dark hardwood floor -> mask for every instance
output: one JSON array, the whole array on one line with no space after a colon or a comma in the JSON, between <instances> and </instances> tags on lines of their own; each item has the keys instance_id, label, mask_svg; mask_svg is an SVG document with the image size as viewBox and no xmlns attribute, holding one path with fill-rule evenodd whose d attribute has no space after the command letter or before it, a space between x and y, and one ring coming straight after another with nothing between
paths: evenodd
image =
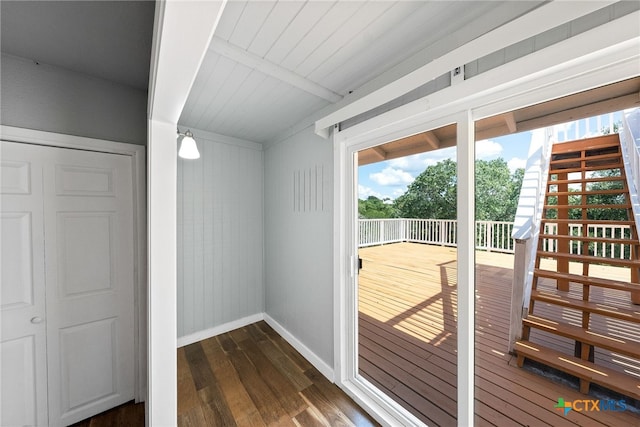
<instances>
[{"instance_id":1,"label":"dark hardwood floor","mask_svg":"<svg viewBox=\"0 0 640 427\"><path fill-rule=\"evenodd\" d=\"M269 326L263 321L178 349L178 426L378 426L375 421L335 385L331 383Z\"/></svg>"},{"instance_id":2,"label":"dark hardwood floor","mask_svg":"<svg viewBox=\"0 0 640 427\"><path fill-rule=\"evenodd\" d=\"M265 322L260 322L193 344L178 349L178 426L219 426L223 427L242 426L298 426L303 427L328 426L355 426L359 427L378 426L376 422L337 386L331 383ZM144 405L131 402L72 425L76 427L145 426Z\"/></svg>"},{"instance_id":3,"label":"dark hardwood floor","mask_svg":"<svg viewBox=\"0 0 640 427\"><path fill-rule=\"evenodd\" d=\"M136 404L132 401L102 413L95 416L72 425L71 427L145 427L145 408L144 403L140 403Z\"/></svg>"}]
</instances>

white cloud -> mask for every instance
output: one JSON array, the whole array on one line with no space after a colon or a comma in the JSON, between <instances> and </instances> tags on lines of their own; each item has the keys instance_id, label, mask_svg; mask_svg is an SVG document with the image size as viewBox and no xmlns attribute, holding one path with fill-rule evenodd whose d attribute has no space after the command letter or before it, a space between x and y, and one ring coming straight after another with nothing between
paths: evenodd
<instances>
[{"instance_id":1,"label":"white cloud","mask_svg":"<svg viewBox=\"0 0 640 427\"><path fill-rule=\"evenodd\" d=\"M373 196L379 199L383 199L387 196L385 196L378 192L368 187L362 185L358 185L358 198L363 200L368 198L369 196Z\"/></svg>"},{"instance_id":2,"label":"white cloud","mask_svg":"<svg viewBox=\"0 0 640 427\"><path fill-rule=\"evenodd\" d=\"M514 157L507 162L509 168L512 174L515 170L521 168L525 168L526 164L526 159L518 158L519 157Z\"/></svg>"},{"instance_id":3,"label":"white cloud","mask_svg":"<svg viewBox=\"0 0 640 427\"><path fill-rule=\"evenodd\" d=\"M410 173L405 171L401 169L397 169L392 167L385 167L382 171L370 174L369 178L376 183L383 186L394 186L405 185L409 184L413 182L414 178Z\"/></svg>"},{"instance_id":4,"label":"white cloud","mask_svg":"<svg viewBox=\"0 0 640 427\"><path fill-rule=\"evenodd\" d=\"M490 159L497 158L502 152L503 148L501 144L497 142L490 140L481 140L476 143L476 159Z\"/></svg>"}]
</instances>

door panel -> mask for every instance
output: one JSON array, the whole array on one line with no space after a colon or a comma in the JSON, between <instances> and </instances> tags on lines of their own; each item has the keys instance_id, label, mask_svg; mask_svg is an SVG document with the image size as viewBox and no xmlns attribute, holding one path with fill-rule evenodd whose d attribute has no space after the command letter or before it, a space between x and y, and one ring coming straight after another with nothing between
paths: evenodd
<instances>
[{"instance_id":1,"label":"door panel","mask_svg":"<svg viewBox=\"0 0 640 427\"><path fill-rule=\"evenodd\" d=\"M11 340L3 340L1 345L2 359L2 425L37 425L39 417L38 410L39 391L37 381L37 373L35 368L37 355L34 334Z\"/></svg>"},{"instance_id":2,"label":"door panel","mask_svg":"<svg viewBox=\"0 0 640 427\"><path fill-rule=\"evenodd\" d=\"M113 214L109 212L96 212L76 213L62 212L57 215L58 245L58 280L63 298L113 289L112 279L115 273L112 257L111 238L113 231Z\"/></svg>"},{"instance_id":3,"label":"door panel","mask_svg":"<svg viewBox=\"0 0 640 427\"><path fill-rule=\"evenodd\" d=\"M60 358L62 365L61 377L62 381L61 387L62 407L64 413L87 406L102 399L109 399L118 393L117 362L118 358L116 332L116 317L92 322L83 323L60 330ZM101 375L96 377L95 373L100 371ZM86 381L90 376L94 381Z\"/></svg>"},{"instance_id":4,"label":"door panel","mask_svg":"<svg viewBox=\"0 0 640 427\"><path fill-rule=\"evenodd\" d=\"M49 390L50 418L65 424L73 423L132 399L134 395L134 291L132 190L130 157L71 150L65 150L64 156L55 156L44 168L44 195L46 240L45 246L47 282Z\"/></svg>"},{"instance_id":5,"label":"door panel","mask_svg":"<svg viewBox=\"0 0 640 427\"><path fill-rule=\"evenodd\" d=\"M0 292L1 332L0 356L1 364L1 412L0 425L47 425L46 351L44 253L44 230L42 210L42 168L20 152L18 144L3 143L1 147L2 161L0 167L2 172L1 192L2 202L1 225L1 288Z\"/></svg>"},{"instance_id":6,"label":"door panel","mask_svg":"<svg viewBox=\"0 0 640 427\"><path fill-rule=\"evenodd\" d=\"M0 302L2 313L2 417L0 425L68 425L133 399L135 381L134 316L133 209L131 157L126 156L2 142L2 291Z\"/></svg>"}]
</instances>

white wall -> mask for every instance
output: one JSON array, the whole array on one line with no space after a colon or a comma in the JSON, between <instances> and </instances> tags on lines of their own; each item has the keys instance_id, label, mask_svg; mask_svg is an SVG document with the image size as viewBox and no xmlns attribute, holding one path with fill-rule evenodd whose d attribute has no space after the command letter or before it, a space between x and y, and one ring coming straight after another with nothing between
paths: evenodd
<instances>
[{"instance_id":1,"label":"white wall","mask_svg":"<svg viewBox=\"0 0 640 427\"><path fill-rule=\"evenodd\" d=\"M147 137L147 92L41 63L37 64L30 60L3 54L1 58L1 102L0 124L5 125L71 135L145 145Z\"/></svg>"},{"instance_id":2,"label":"white wall","mask_svg":"<svg viewBox=\"0 0 640 427\"><path fill-rule=\"evenodd\" d=\"M333 152L332 143L315 135L310 127L284 141L269 147L265 151L265 312L326 364L333 368L333 307L332 218Z\"/></svg>"},{"instance_id":3,"label":"white wall","mask_svg":"<svg viewBox=\"0 0 640 427\"><path fill-rule=\"evenodd\" d=\"M202 331L212 329L214 333L219 333L216 327L264 312L263 259L263 154L261 145L213 135L192 129L201 155L197 160L178 159L177 234L178 260L177 287L178 337L187 337L186 342L194 341L187 336L203 337Z\"/></svg>"}]
</instances>

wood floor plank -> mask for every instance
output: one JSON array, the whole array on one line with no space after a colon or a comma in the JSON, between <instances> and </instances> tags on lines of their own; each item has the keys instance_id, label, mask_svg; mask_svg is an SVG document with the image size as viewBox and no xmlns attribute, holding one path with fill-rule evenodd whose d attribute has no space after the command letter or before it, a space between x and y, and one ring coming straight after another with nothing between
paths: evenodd
<instances>
[{"instance_id":1,"label":"wood floor plank","mask_svg":"<svg viewBox=\"0 0 640 427\"><path fill-rule=\"evenodd\" d=\"M221 425L233 427L237 425L234 417L230 410L217 382L198 390L198 394L203 405L201 405L204 414L207 421L208 425Z\"/></svg>"},{"instance_id":2,"label":"wood floor plank","mask_svg":"<svg viewBox=\"0 0 640 427\"><path fill-rule=\"evenodd\" d=\"M263 380L271 389L284 409L293 417L305 409L305 403L298 393L297 387L291 382L287 376L283 374L261 350L259 347L260 343L256 343L250 340L246 340L239 344L241 348L255 367Z\"/></svg>"},{"instance_id":3,"label":"wood floor plank","mask_svg":"<svg viewBox=\"0 0 640 427\"><path fill-rule=\"evenodd\" d=\"M127 404L123 405L116 413L116 421L115 425L125 427L141 427L145 425L145 415L144 406L143 402L138 404ZM93 424L93 427L100 427L100 424Z\"/></svg>"},{"instance_id":4,"label":"wood floor plank","mask_svg":"<svg viewBox=\"0 0 640 427\"><path fill-rule=\"evenodd\" d=\"M177 412L179 416L191 410L195 407L201 404L186 356L184 347L178 349L177 355L178 363L178 367L177 371L178 375L177 384L178 390L177 397Z\"/></svg>"},{"instance_id":5,"label":"wood floor plank","mask_svg":"<svg viewBox=\"0 0 640 427\"><path fill-rule=\"evenodd\" d=\"M278 347L270 340L265 340L257 343L261 351L266 355L276 368L279 371L292 382L299 392L312 384L310 380L305 376L303 371L295 365L291 359Z\"/></svg>"},{"instance_id":6,"label":"wood floor plank","mask_svg":"<svg viewBox=\"0 0 640 427\"><path fill-rule=\"evenodd\" d=\"M290 344L283 338L274 331L270 326L263 321L256 324L256 329L258 329L257 325L262 325L263 328L267 328L273 331L273 333L265 336L273 342L288 358L294 362L301 372L305 372L309 369L313 368L313 365L306 359Z\"/></svg>"},{"instance_id":7,"label":"wood floor plank","mask_svg":"<svg viewBox=\"0 0 640 427\"><path fill-rule=\"evenodd\" d=\"M319 418L319 417L308 408L304 411L297 415L294 419L295 425L299 427L331 427Z\"/></svg>"},{"instance_id":8,"label":"wood floor plank","mask_svg":"<svg viewBox=\"0 0 640 427\"><path fill-rule=\"evenodd\" d=\"M177 424L182 427L200 427L208 424L206 420L201 406L197 406L186 412L180 415L178 415Z\"/></svg>"},{"instance_id":9,"label":"wood floor plank","mask_svg":"<svg viewBox=\"0 0 640 427\"><path fill-rule=\"evenodd\" d=\"M203 349L212 368L215 377L218 382L223 393L228 406L238 426L262 426L266 425L262 419L259 412L250 396L247 392L232 364L228 359L227 356L215 338L211 338L202 342Z\"/></svg>"},{"instance_id":10,"label":"wood floor plank","mask_svg":"<svg viewBox=\"0 0 640 427\"><path fill-rule=\"evenodd\" d=\"M177 421L179 426L239 426L244 427L275 426L279 427L319 425L331 427L335 425L366 427L376 427L380 425L333 383L331 383L271 328L263 321L178 349L178 373L180 380L185 382L178 392L190 395L178 397L183 403ZM191 400L195 392L199 404L194 406ZM191 381L191 388L186 387L187 381Z\"/></svg>"},{"instance_id":11,"label":"wood floor plank","mask_svg":"<svg viewBox=\"0 0 640 427\"><path fill-rule=\"evenodd\" d=\"M250 338L250 336L245 327L241 328L238 328L229 332L229 336L238 344L243 341Z\"/></svg>"},{"instance_id":12,"label":"wood floor plank","mask_svg":"<svg viewBox=\"0 0 640 427\"><path fill-rule=\"evenodd\" d=\"M191 344L184 347L185 358L186 358L196 390L199 390L215 382L214 381L213 374L205 354L200 343L199 342Z\"/></svg>"},{"instance_id":13,"label":"wood floor plank","mask_svg":"<svg viewBox=\"0 0 640 427\"><path fill-rule=\"evenodd\" d=\"M288 415L287 411L283 408L276 396L260 375L254 366L243 352L239 350L233 350L227 353L227 354L240 378L240 379L259 412L262 418L268 425L277 422Z\"/></svg>"},{"instance_id":14,"label":"wood floor plank","mask_svg":"<svg viewBox=\"0 0 640 427\"><path fill-rule=\"evenodd\" d=\"M300 392L302 396L304 396L311 408L315 408L324 418L330 426L355 426L350 420L333 402L329 400L314 383Z\"/></svg>"},{"instance_id":15,"label":"wood floor plank","mask_svg":"<svg viewBox=\"0 0 640 427\"><path fill-rule=\"evenodd\" d=\"M325 397L340 409L351 421L356 427L373 427L379 424L368 414L364 413L358 405L335 385L329 382L316 368L311 367L304 373L322 393Z\"/></svg>"},{"instance_id":16,"label":"wood floor plank","mask_svg":"<svg viewBox=\"0 0 640 427\"><path fill-rule=\"evenodd\" d=\"M455 421L440 416L431 401L443 402L447 398L455 401L456 396L442 387L417 390L408 385L418 388L436 378L434 384L455 384L456 370L457 267L455 249L407 243L362 248L358 254L365 261L359 277L359 303L360 373L429 425L452 425ZM577 390L515 366L512 355L507 353L513 260L513 255L476 252L476 415L477 425L526 425L591 426L640 425L640 417L632 412L575 412L565 417L552 408L560 395L567 400L585 399ZM627 340L640 341L640 330L630 330L619 322L593 316L591 325ZM640 363L597 349L597 357L621 370L640 373ZM615 290L595 289L592 295L609 304L622 307L629 306L628 297ZM553 318L574 319L579 326L582 317L566 309L539 304L535 306ZM629 281L624 272L617 268L598 266L593 276ZM551 348L565 348L572 354L573 343L559 336L542 337ZM539 286L554 288L552 281L541 280ZM570 289L571 296L580 295L581 288ZM403 378L410 374L422 380L413 381ZM570 266L570 270L578 268L578 264ZM424 397L427 391L435 396Z\"/></svg>"}]
</instances>

